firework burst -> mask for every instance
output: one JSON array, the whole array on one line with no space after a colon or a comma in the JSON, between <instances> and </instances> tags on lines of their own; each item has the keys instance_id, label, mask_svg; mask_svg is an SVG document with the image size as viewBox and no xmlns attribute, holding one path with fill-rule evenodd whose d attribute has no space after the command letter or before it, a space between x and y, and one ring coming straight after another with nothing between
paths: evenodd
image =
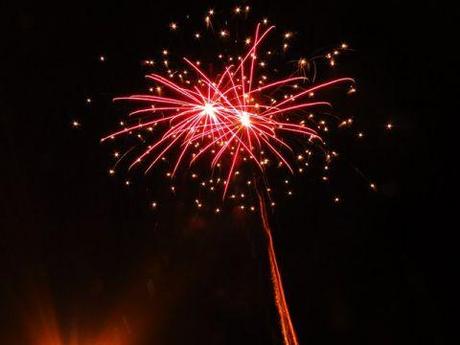
<instances>
[{"instance_id":1,"label":"firework burst","mask_svg":"<svg viewBox=\"0 0 460 345\"><path fill-rule=\"evenodd\" d=\"M244 40L246 50L244 55L228 58L229 63L224 65L220 73L213 76L207 74L199 62L183 57L185 68L181 71L168 69L168 74L152 73L145 76L157 85L154 89L158 94L138 94L114 99L131 101L147 105L129 113L129 120L137 122L103 138L102 141L144 130L155 132L155 137L141 154L136 157L129 168L145 163L147 172L169 155L171 164L167 176L174 179L180 168L190 171L199 163L201 174L215 180L214 189L221 189L222 201L227 197L232 184L242 181L250 185L257 185L255 170L261 175L265 192L270 189L265 172L274 162L295 174L294 162L301 159L300 153L296 151L299 139L304 140L304 147L324 143L312 120L314 110L333 107L329 101L313 99L318 91L340 84L354 85L352 78L339 78L313 85L307 77L294 73L285 77L268 76L267 62L263 61L259 55L264 41L275 28L262 23L256 25L255 32ZM247 162L251 165L249 176L241 179L239 168ZM302 68L299 74L304 74L305 59L300 59L299 64ZM221 31L220 36L226 36L228 31ZM164 60L163 65L169 65L168 60ZM163 55L169 55L168 51L164 50ZM263 55L272 55L270 50Z\"/></svg>"}]
</instances>

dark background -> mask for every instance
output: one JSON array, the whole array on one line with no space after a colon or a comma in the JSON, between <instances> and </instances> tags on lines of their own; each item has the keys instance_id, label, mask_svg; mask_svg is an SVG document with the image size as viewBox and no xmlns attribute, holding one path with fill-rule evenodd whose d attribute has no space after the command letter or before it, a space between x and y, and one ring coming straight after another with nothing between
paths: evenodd
<instances>
[{"instance_id":1,"label":"dark background","mask_svg":"<svg viewBox=\"0 0 460 345\"><path fill-rule=\"evenodd\" d=\"M0 15L2 30L0 101L1 184L0 205L0 344L69 344L73 336L80 339L77 344L224 344L282 344L271 294L263 239L257 218L229 214L217 217L197 213L179 200L154 212L149 206L151 196L146 189L157 182L148 178L136 180L130 188L123 187L123 176L114 179L107 177L111 148L99 144L99 138L118 120L111 118L106 101L118 92L139 86L144 72L138 62L158 50L159 33L171 21L187 13L200 17L211 5L217 9L232 8L234 3L224 5L205 2L120 1L107 4L87 2L3 4ZM379 1L362 4L351 1L251 1L256 12L301 33L310 51L347 41L355 50L346 67L359 83L355 113L359 128L366 129L365 143L347 145L347 158L379 185L375 194L351 172L339 174L333 191L310 177L299 183L296 198L283 204L273 215L274 234L291 312L302 344L446 344L454 267L452 211L455 182L450 163L456 159L453 143L456 98L449 95L457 89L454 70L457 59L453 27L459 15L440 1ZM338 205L331 202L331 194L338 190L344 201ZM83 124L77 131L70 126L75 118ZM384 130L388 120L395 125L391 132ZM97 58L102 53L108 59L102 66ZM85 103L86 96L94 99L90 106Z\"/></svg>"}]
</instances>

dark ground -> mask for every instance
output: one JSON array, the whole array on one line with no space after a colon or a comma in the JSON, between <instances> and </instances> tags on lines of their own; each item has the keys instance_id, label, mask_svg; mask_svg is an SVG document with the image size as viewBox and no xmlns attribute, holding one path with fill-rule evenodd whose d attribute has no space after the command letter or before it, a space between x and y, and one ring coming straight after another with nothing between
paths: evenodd
<instances>
[{"instance_id":1,"label":"dark ground","mask_svg":"<svg viewBox=\"0 0 460 345\"><path fill-rule=\"evenodd\" d=\"M196 214L179 202L160 212L151 212L146 185L156 181L140 180L128 189L106 176L109 149L97 141L117 120L106 117L100 101L141 82L143 70L136 63L158 47L156 41L160 28L178 15L204 12L210 4L201 1L180 5L172 2L122 1L108 5L80 2L58 4L1 4L2 37L0 56L0 141L1 145L0 236L0 345L54 345L49 334L60 333L66 344L74 333L109 340L116 332L129 333L129 340L119 344L280 344L262 239L256 219L227 216L216 218ZM453 68L458 62L455 40L450 39L458 14L439 1L391 1L369 2L365 5L342 1L260 1L254 8L284 26L291 24L314 49L347 41L357 50L347 64L360 85L355 113L360 125L368 130L366 145L349 146L349 158L379 185L378 193L372 193L351 173L338 179L344 202L340 205L332 204L326 188L308 180L299 186L297 198L282 205L274 215L275 238L292 315L302 344L447 344L454 266L453 215L454 177L450 166L456 157L451 136L457 111L450 110L458 100L448 94L458 89ZM74 117L82 121L82 129L75 131L69 126ZM109 60L102 68L96 59L102 52ZM390 132L383 130L388 120L396 127ZM90 108L84 102L87 96L95 97Z\"/></svg>"}]
</instances>

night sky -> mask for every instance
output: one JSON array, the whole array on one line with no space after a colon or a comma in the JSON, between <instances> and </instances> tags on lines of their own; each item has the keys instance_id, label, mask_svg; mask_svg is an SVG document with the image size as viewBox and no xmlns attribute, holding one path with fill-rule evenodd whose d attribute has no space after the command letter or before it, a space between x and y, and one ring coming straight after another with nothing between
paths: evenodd
<instances>
[{"instance_id":1,"label":"night sky","mask_svg":"<svg viewBox=\"0 0 460 345\"><path fill-rule=\"evenodd\" d=\"M10 345L282 344L272 292L263 234L258 216L228 212L218 217L192 208L186 200L189 196L162 199L158 210L151 209L152 193L165 181L125 171L112 178L107 174L114 146L100 144L99 139L116 126L123 112L111 102L112 97L146 86L140 61L162 49L165 25L187 14L201 19L206 9L229 10L237 3L152 1L114 1L109 4L90 2L1 4L0 19L3 27L0 54L0 139L1 151L0 214L0 344ZM352 1L251 1L255 12L297 32L306 52L347 42L355 50L344 59L342 72L352 76L359 82L351 112L366 136L362 141L345 140L340 148L345 156L329 184L322 183L316 172L297 178L295 197L280 204L272 217L274 238L291 313L301 344L446 344L451 283L457 269L453 267L455 219L450 198L455 194L451 162L457 160L451 133L458 110L450 110L459 100L448 95L457 88L453 66L459 62L451 37L456 13L438 1L370 1L365 5ZM377 192L372 192L355 167L378 185ZM339 205L331 201L336 192L344 199ZM72 128L73 119L82 123L78 129ZM395 126L390 132L384 128L389 121ZM132 186L123 185L126 178L132 179ZM98 60L100 55L107 57L103 64Z\"/></svg>"}]
</instances>

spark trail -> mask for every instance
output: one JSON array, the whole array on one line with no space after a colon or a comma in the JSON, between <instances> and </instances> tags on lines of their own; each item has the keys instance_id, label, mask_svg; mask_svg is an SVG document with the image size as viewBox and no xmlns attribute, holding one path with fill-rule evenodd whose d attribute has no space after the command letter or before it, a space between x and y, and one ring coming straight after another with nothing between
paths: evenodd
<instances>
[{"instance_id":1,"label":"spark trail","mask_svg":"<svg viewBox=\"0 0 460 345\"><path fill-rule=\"evenodd\" d=\"M267 249L269 257L269 261L275 301L275 305L279 316L284 343L286 345L299 345L298 340L291 318L283 287L280 271L278 267L271 230L266 207L267 203L263 200L263 196L259 195L259 200L260 214L264 231L266 236L267 244Z\"/></svg>"}]
</instances>

